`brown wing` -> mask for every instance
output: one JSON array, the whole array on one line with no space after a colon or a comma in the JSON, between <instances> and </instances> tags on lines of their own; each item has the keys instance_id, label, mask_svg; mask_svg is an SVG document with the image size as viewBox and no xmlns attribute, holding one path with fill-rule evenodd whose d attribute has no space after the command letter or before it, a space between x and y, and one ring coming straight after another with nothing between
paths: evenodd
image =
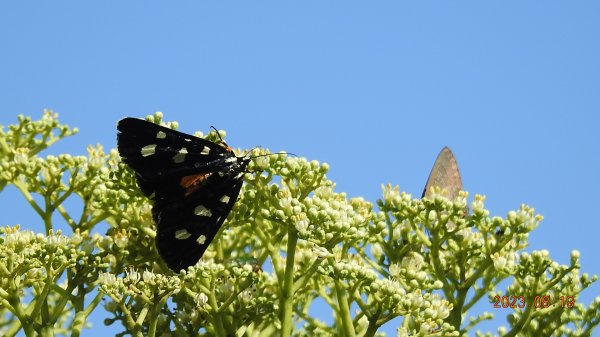
<instances>
[{"instance_id":1,"label":"brown wing","mask_svg":"<svg viewBox=\"0 0 600 337\"><path fill-rule=\"evenodd\" d=\"M429 175L427 182L423 191L422 197L431 197L431 189L433 186L437 186L448 191L447 197L450 199L454 199L458 196L458 192L462 189L462 181L456 159L451 151L448 147L444 147L439 154Z\"/></svg>"}]
</instances>

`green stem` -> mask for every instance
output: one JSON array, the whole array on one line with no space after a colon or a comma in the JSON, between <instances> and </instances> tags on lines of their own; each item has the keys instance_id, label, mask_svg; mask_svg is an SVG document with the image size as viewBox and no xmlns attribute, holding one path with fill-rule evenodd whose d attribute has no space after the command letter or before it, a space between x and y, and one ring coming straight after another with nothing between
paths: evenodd
<instances>
[{"instance_id":1,"label":"green stem","mask_svg":"<svg viewBox=\"0 0 600 337\"><path fill-rule=\"evenodd\" d=\"M213 314L212 322L215 329L216 336L225 337L227 334L223 324L222 318L222 314L217 311L218 306L214 289L208 293L208 298L210 307Z\"/></svg>"},{"instance_id":2,"label":"green stem","mask_svg":"<svg viewBox=\"0 0 600 337\"><path fill-rule=\"evenodd\" d=\"M57 210L59 213L70 227L74 230L75 229L77 224L75 222L70 216L62 205L57 206Z\"/></svg>"},{"instance_id":3,"label":"green stem","mask_svg":"<svg viewBox=\"0 0 600 337\"><path fill-rule=\"evenodd\" d=\"M147 305L140 310L136 322L136 326L140 327L143 326L145 318L150 310L149 306Z\"/></svg>"},{"instance_id":4,"label":"green stem","mask_svg":"<svg viewBox=\"0 0 600 337\"><path fill-rule=\"evenodd\" d=\"M282 323L282 337L287 337L291 336L293 325L292 327L293 309L293 287L294 279L293 281L295 258L295 253L298 237L296 232L292 230L288 230L288 238L286 255L286 265L284 279L284 283L280 299L280 319Z\"/></svg>"},{"instance_id":5,"label":"green stem","mask_svg":"<svg viewBox=\"0 0 600 337\"><path fill-rule=\"evenodd\" d=\"M363 337L371 337L375 336L376 331L377 333L378 327L377 322L377 318L373 317L375 318L369 320L369 324L367 329Z\"/></svg>"},{"instance_id":6,"label":"green stem","mask_svg":"<svg viewBox=\"0 0 600 337\"><path fill-rule=\"evenodd\" d=\"M127 329L131 331L132 337L137 332L135 332L137 328L131 312L129 308L133 307L131 301L128 301L128 303L123 302L123 299L117 297L111 296L111 297L119 306L123 314L124 319L123 323Z\"/></svg>"},{"instance_id":7,"label":"green stem","mask_svg":"<svg viewBox=\"0 0 600 337\"><path fill-rule=\"evenodd\" d=\"M333 334L334 331L331 327L315 318L311 317L308 313L299 313L300 318L304 320L314 327L316 327L322 330L327 331Z\"/></svg>"},{"instance_id":8,"label":"green stem","mask_svg":"<svg viewBox=\"0 0 600 337\"><path fill-rule=\"evenodd\" d=\"M29 314L30 317L37 317L41 319L41 325L45 327L53 325L52 322L49 322L50 315L49 310L47 299L50 291L52 287L55 283L54 277L54 271L58 275L62 274L62 270L53 271L50 266L46 266L46 270L47 276L44 286L40 292L35 295L37 299L36 303Z\"/></svg>"},{"instance_id":9,"label":"green stem","mask_svg":"<svg viewBox=\"0 0 600 337\"><path fill-rule=\"evenodd\" d=\"M272 260L272 265L278 280L281 280L283 277L283 272L280 267L281 264L280 261L279 249L273 246L270 241L268 237L260 227L255 228L256 233L259 237L264 246L269 252L269 254ZM275 241L278 242L280 241Z\"/></svg>"},{"instance_id":10,"label":"green stem","mask_svg":"<svg viewBox=\"0 0 600 337\"><path fill-rule=\"evenodd\" d=\"M17 296L11 296L8 301L14 310L14 313L17 317L23 329L26 336L28 337L32 337L36 336L33 326L31 317L24 312L23 308L20 303L20 298Z\"/></svg>"},{"instance_id":11,"label":"green stem","mask_svg":"<svg viewBox=\"0 0 600 337\"><path fill-rule=\"evenodd\" d=\"M12 152L10 148L6 142L4 138L0 138L0 148L5 155L6 155Z\"/></svg>"},{"instance_id":12,"label":"green stem","mask_svg":"<svg viewBox=\"0 0 600 337\"><path fill-rule=\"evenodd\" d=\"M350 314L350 309L348 303L348 298L343 285L340 280L335 280L334 284L337 300L339 307L339 315L341 316L342 324L342 328L345 337L355 337L356 335L352 321L352 318Z\"/></svg>"},{"instance_id":13,"label":"green stem","mask_svg":"<svg viewBox=\"0 0 600 337\"><path fill-rule=\"evenodd\" d=\"M76 277L71 275L67 270L67 277L68 283L64 289L59 285L55 283L52 286L52 291L60 295L59 298L53 307L53 311L50 316L50 321L55 322L59 319L63 312L75 288L76 281Z\"/></svg>"},{"instance_id":14,"label":"green stem","mask_svg":"<svg viewBox=\"0 0 600 337\"><path fill-rule=\"evenodd\" d=\"M293 291L294 293L305 286L312 279L314 274L319 266L322 260L321 258L316 258L311 266L304 271L302 276L295 282Z\"/></svg>"},{"instance_id":15,"label":"green stem","mask_svg":"<svg viewBox=\"0 0 600 337\"><path fill-rule=\"evenodd\" d=\"M49 321L49 309L48 300L46 296L43 301L43 305L41 309L41 313L40 317L41 321L40 325L42 326L40 333L41 336L46 337L53 337L54 335L53 330L53 326L52 322Z\"/></svg>"},{"instance_id":16,"label":"green stem","mask_svg":"<svg viewBox=\"0 0 600 337\"><path fill-rule=\"evenodd\" d=\"M448 322L453 326L454 326L457 331L460 331L462 320L463 307L469 288L458 288L456 296L453 303L453 308L449 315Z\"/></svg>"},{"instance_id":17,"label":"green stem","mask_svg":"<svg viewBox=\"0 0 600 337\"><path fill-rule=\"evenodd\" d=\"M253 336L264 337L276 336L277 334L273 325L269 325L261 331L260 331L257 329L253 335Z\"/></svg>"},{"instance_id":18,"label":"green stem","mask_svg":"<svg viewBox=\"0 0 600 337\"><path fill-rule=\"evenodd\" d=\"M237 290L239 291L232 292L230 296L222 303L220 307L218 307L216 311L220 313L222 313L226 311L229 307L238 297L242 292L248 288L247 286L245 287L239 287L241 288Z\"/></svg>"},{"instance_id":19,"label":"green stem","mask_svg":"<svg viewBox=\"0 0 600 337\"><path fill-rule=\"evenodd\" d=\"M102 299L104 295L100 292L98 292L92 301L88 305L85 310L77 312L73 321L72 326L72 332L71 337L79 337L85 325L87 318L98 305Z\"/></svg>"},{"instance_id":20,"label":"green stem","mask_svg":"<svg viewBox=\"0 0 600 337\"><path fill-rule=\"evenodd\" d=\"M15 181L13 184L22 194L30 205L39 216L43 218L45 213L39 206L35 201L31 194L29 192L27 188L26 184L20 181Z\"/></svg>"},{"instance_id":21,"label":"green stem","mask_svg":"<svg viewBox=\"0 0 600 337\"><path fill-rule=\"evenodd\" d=\"M444 271L439 254L440 248L441 243L439 242L437 233L433 230L431 234L433 239L430 246L432 267L433 267L433 271L437 277L437 279L441 281L443 285L443 291L447 299L451 302L455 302L454 293L454 287L449 284L448 279L449 278L448 274Z\"/></svg>"}]
</instances>

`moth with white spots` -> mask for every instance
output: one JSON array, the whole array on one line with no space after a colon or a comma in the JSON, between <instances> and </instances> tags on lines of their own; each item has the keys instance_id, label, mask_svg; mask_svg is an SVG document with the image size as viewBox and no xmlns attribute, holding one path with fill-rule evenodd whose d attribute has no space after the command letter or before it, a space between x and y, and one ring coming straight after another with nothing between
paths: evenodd
<instances>
[{"instance_id":1,"label":"moth with white spots","mask_svg":"<svg viewBox=\"0 0 600 337\"><path fill-rule=\"evenodd\" d=\"M225 142L216 143L176 131L144 120L133 118L125 118L118 122L118 150L124 162L134 171L139 186L144 195L153 200L152 215L157 227L156 246L160 255L169 267L176 272L196 264L216 235L236 201L243 183L243 177L250 160L247 156L237 157Z\"/></svg>"}]
</instances>

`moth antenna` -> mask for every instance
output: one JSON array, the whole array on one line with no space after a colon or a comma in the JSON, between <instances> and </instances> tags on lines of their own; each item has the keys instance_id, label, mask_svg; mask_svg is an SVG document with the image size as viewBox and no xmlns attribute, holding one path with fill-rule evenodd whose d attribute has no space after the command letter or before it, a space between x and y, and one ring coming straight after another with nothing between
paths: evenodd
<instances>
[{"instance_id":1,"label":"moth antenna","mask_svg":"<svg viewBox=\"0 0 600 337\"><path fill-rule=\"evenodd\" d=\"M277 153L272 153L260 155L255 156L251 157L251 159L268 156L277 155L283 154L292 156L297 157L298 157L297 155L292 153L286 152L279 152Z\"/></svg>"},{"instance_id":2,"label":"moth antenna","mask_svg":"<svg viewBox=\"0 0 600 337\"><path fill-rule=\"evenodd\" d=\"M220 135L220 133L214 126L210 126L210 128L214 130L216 133L218 137L222 143L226 144L226 143L222 138Z\"/></svg>"}]
</instances>

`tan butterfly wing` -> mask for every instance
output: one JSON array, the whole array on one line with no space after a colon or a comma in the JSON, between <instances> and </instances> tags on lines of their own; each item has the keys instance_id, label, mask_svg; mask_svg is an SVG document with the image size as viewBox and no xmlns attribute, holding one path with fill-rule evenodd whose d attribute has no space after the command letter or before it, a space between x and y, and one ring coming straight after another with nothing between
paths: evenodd
<instances>
[{"instance_id":1,"label":"tan butterfly wing","mask_svg":"<svg viewBox=\"0 0 600 337\"><path fill-rule=\"evenodd\" d=\"M431 197L431 189L433 186L437 186L443 189L447 190L448 194L446 195L448 199L453 200L458 196L458 192L462 189L462 181L456 159L451 151L448 147L444 147L439 154L430 173L427 182L423 191L422 197Z\"/></svg>"}]
</instances>

